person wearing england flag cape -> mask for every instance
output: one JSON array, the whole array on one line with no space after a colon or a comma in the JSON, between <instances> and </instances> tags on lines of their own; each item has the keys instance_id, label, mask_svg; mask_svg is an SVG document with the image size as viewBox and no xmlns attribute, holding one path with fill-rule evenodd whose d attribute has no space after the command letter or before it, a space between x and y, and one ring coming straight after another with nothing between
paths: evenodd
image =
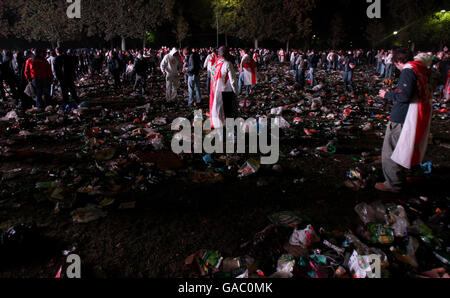
<instances>
[{"instance_id":1,"label":"person wearing england flag cape","mask_svg":"<svg viewBox=\"0 0 450 298\"><path fill-rule=\"evenodd\" d=\"M237 106L236 97L238 93L238 83L235 70L233 64L227 56L228 51L225 47L221 47L218 52L218 57L216 60L211 72L212 79L211 83L210 100L210 116L212 129L222 129L225 127L227 118L234 118L237 113Z\"/></svg>"},{"instance_id":2,"label":"person wearing england flag cape","mask_svg":"<svg viewBox=\"0 0 450 298\"><path fill-rule=\"evenodd\" d=\"M387 99L394 103L383 146L382 157L383 170L386 182L376 184L376 189L380 191L398 193L403 190L405 180L404 169L410 169L423 163L429 141L429 137L432 115L432 87L430 83L431 73L430 68L432 61L432 57L426 54L420 54L411 61L412 54L407 50L394 50L392 61L401 72L397 89L393 92L389 92L385 90L380 90L379 97Z\"/></svg>"},{"instance_id":3,"label":"person wearing england flag cape","mask_svg":"<svg viewBox=\"0 0 450 298\"><path fill-rule=\"evenodd\" d=\"M208 93L210 93L211 79L212 81L211 73L211 69L212 67L215 63L217 56L215 50L211 50L209 53L209 54L205 60L203 68L207 69L207 89Z\"/></svg>"},{"instance_id":4,"label":"person wearing england flag cape","mask_svg":"<svg viewBox=\"0 0 450 298\"><path fill-rule=\"evenodd\" d=\"M246 95L249 95L250 91L250 87L252 87L256 85L258 81L257 78L257 64L249 54L249 50L245 49L241 51L242 58L240 66L239 89L239 94L241 94L242 87L245 86L246 90Z\"/></svg>"},{"instance_id":5,"label":"person wearing england flag cape","mask_svg":"<svg viewBox=\"0 0 450 298\"><path fill-rule=\"evenodd\" d=\"M278 55L280 63L284 63L285 61L285 51L283 49L280 49L279 53L278 51Z\"/></svg>"}]
</instances>

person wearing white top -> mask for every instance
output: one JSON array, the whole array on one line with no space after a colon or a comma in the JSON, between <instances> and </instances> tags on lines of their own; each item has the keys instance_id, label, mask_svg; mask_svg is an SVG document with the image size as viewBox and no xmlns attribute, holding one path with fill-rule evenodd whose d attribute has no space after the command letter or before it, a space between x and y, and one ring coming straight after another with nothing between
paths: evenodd
<instances>
[{"instance_id":1,"label":"person wearing white top","mask_svg":"<svg viewBox=\"0 0 450 298\"><path fill-rule=\"evenodd\" d=\"M177 49L173 48L171 52L164 57L161 63L160 68L166 79L166 98L168 101L172 101L176 99L177 95L177 89L180 85L179 79L178 75L182 68L182 64L181 62L180 55Z\"/></svg>"},{"instance_id":2,"label":"person wearing white top","mask_svg":"<svg viewBox=\"0 0 450 298\"><path fill-rule=\"evenodd\" d=\"M391 50L387 56L385 60L386 67L385 76L386 79L391 79L392 77L393 66L392 61L393 55Z\"/></svg>"}]
</instances>

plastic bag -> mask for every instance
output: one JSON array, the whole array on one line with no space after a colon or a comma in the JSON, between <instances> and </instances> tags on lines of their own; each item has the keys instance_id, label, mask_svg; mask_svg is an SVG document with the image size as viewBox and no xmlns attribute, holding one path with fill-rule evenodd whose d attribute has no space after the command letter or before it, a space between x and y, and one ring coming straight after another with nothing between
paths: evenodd
<instances>
[{"instance_id":1,"label":"plastic bag","mask_svg":"<svg viewBox=\"0 0 450 298\"><path fill-rule=\"evenodd\" d=\"M295 260L293 256L289 255L282 255L279 259L277 263L277 272L281 272L286 273L291 277L293 276L292 273L294 269L295 264Z\"/></svg>"},{"instance_id":2,"label":"plastic bag","mask_svg":"<svg viewBox=\"0 0 450 298\"><path fill-rule=\"evenodd\" d=\"M390 210L390 216L394 224L392 225L392 229L393 229L395 233L395 237L397 237L401 238L406 237L408 233L407 228L410 226L405 209L401 206L397 206L394 210Z\"/></svg>"},{"instance_id":3,"label":"plastic bag","mask_svg":"<svg viewBox=\"0 0 450 298\"><path fill-rule=\"evenodd\" d=\"M293 233L290 239L289 243L294 246L300 246L306 248L310 247L312 243L316 242L318 241L318 237L314 229L311 225L308 225L306 229L302 230L298 230L296 229Z\"/></svg>"},{"instance_id":4,"label":"plastic bag","mask_svg":"<svg viewBox=\"0 0 450 298\"><path fill-rule=\"evenodd\" d=\"M34 97L35 95L35 90L31 82L29 82L24 91L25 94L30 97Z\"/></svg>"}]
</instances>

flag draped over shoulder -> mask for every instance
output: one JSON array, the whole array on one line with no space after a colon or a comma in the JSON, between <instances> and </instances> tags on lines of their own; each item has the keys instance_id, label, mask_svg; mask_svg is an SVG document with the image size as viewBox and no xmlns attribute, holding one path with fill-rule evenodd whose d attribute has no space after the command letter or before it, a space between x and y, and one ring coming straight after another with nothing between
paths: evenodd
<instances>
[{"instance_id":1,"label":"flag draped over shoulder","mask_svg":"<svg viewBox=\"0 0 450 298\"><path fill-rule=\"evenodd\" d=\"M227 74L225 78L222 77L222 69L224 65L224 59L220 57L212 67L211 85L210 96L210 113L211 123L212 129L222 128L226 120L225 117L222 94L229 79Z\"/></svg>"},{"instance_id":2,"label":"flag draped over shoulder","mask_svg":"<svg viewBox=\"0 0 450 298\"><path fill-rule=\"evenodd\" d=\"M432 91L429 84L431 73L429 69L420 61L408 62L404 69L412 69L417 78L418 90L416 98L410 104L406 119L396 148L391 158L396 163L410 170L414 166L420 165L423 161L427 149L432 117Z\"/></svg>"},{"instance_id":3,"label":"flag draped over shoulder","mask_svg":"<svg viewBox=\"0 0 450 298\"><path fill-rule=\"evenodd\" d=\"M244 61L243 60L242 66L244 74L244 84L245 86L252 85L256 85L257 83L257 63L249 56L248 55Z\"/></svg>"}]
</instances>

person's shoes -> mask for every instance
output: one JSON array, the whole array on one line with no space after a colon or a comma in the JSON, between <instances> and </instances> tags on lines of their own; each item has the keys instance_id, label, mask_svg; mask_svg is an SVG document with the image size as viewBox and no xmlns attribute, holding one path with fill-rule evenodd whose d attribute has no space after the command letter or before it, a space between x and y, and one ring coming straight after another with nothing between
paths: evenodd
<instances>
[{"instance_id":1,"label":"person's shoes","mask_svg":"<svg viewBox=\"0 0 450 298\"><path fill-rule=\"evenodd\" d=\"M396 193L396 194L400 193L400 192L393 189L389 187L384 183L377 183L375 186L375 187L378 191L385 192Z\"/></svg>"}]
</instances>

